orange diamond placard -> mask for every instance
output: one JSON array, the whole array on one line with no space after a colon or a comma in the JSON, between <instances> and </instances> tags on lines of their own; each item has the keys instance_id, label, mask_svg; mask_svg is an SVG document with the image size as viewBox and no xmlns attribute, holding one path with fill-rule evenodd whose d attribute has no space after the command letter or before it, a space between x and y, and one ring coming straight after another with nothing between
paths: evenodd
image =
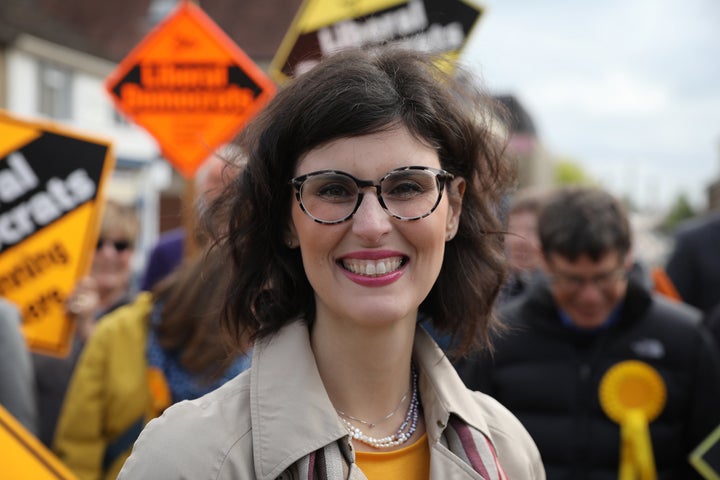
<instances>
[{"instance_id":1,"label":"orange diamond placard","mask_svg":"<svg viewBox=\"0 0 720 480\"><path fill-rule=\"evenodd\" d=\"M244 127L249 120L265 106L275 93L275 85L262 71L199 7L187 1L183 2L136 46L106 80L105 85L117 108L134 122L147 130L157 141L165 157L187 178L192 178L198 168L213 150L229 140Z\"/></svg>"}]
</instances>

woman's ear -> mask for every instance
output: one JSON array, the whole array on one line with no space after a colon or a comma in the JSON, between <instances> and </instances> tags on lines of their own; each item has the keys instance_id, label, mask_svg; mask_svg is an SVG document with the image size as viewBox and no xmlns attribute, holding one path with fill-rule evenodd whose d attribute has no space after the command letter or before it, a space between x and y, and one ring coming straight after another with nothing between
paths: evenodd
<instances>
[{"instance_id":1,"label":"woman's ear","mask_svg":"<svg viewBox=\"0 0 720 480\"><path fill-rule=\"evenodd\" d=\"M446 226L446 241L452 240L458 231L459 225L459 221L462 208L462 200L466 186L466 182L461 176L452 180L446 187L449 204Z\"/></svg>"},{"instance_id":2,"label":"woman's ear","mask_svg":"<svg viewBox=\"0 0 720 480\"><path fill-rule=\"evenodd\" d=\"M284 244L290 249L294 249L299 247L299 242L296 231L294 225L291 220L290 220L283 237Z\"/></svg>"}]
</instances>

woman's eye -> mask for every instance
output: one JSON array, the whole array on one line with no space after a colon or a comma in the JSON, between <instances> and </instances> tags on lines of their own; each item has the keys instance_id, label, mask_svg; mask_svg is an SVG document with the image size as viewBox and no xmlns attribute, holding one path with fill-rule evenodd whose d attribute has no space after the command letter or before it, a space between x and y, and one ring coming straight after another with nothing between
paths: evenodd
<instances>
[{"instance_id":1,"label":"woman's eye","mask_svg":"<svg viewBox=\"0 0 720 480\"><path fill-rule=\"evenodd\" d=\"M353 198L355 195L353 191L346 185L339 183L329 183L319 187L316 194L321 197L328 199L340 199Z\"/></svg>"},{"instance_id":2,"label":"woman's eye","mask_svg":"<svg viewBox=\"0 0 720 480\"><path fill-rule=\"evenodd\" d=\"M425 187L417 182L409 181L404 181L393 185L388 191L384 192L385 195L391 196L395 198L412 197L422 194L426 191Z\"/></svg>"}]
</instances>

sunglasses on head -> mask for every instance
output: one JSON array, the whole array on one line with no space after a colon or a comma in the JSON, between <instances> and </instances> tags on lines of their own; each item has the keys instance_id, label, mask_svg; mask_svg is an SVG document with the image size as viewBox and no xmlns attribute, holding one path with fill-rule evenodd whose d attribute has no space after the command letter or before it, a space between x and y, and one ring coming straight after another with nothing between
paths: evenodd
<instances>
[{"instance_id":1,"label":"sunglasses on head","mask_svg":"<svg viewBox=\"0 0 720 480\"><path fill-rule=\"evenodd\" d=\"M99 238L96 247L96 251L101 250L105 244L109 244L118 252L123 252L131 248L132 248L132 242L125 240L111 240Z\"/></svg>"}]
</instances>

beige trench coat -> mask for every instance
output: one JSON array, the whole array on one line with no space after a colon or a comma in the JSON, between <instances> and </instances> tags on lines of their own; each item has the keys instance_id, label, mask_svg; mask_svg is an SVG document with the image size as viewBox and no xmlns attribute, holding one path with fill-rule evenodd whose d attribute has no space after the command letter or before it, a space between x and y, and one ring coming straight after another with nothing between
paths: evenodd
<instances>
[{"instance_id":1,"label":"beige trench coat","mask_svg":"<svg viewBox=\"0 0 720 480\"><path fill-rule=\"evenodd\" d=\"M341 458L345 460L328 466L328 478L366 480L354 461L354 453L346 431L337 416L321 381L310 345L307 326L295 321L270 339L255 346L251 368L215 391L196 400L182 402L171 407L159 418L147 425L120 473L119 480L157 479L220 480L269 480L279 478L303 478L302 470L313 452L323 449L326 459ZM418 326L414 347L414 357L420 373L420 393L430 450L430 478L434 480L483 479L450 446L444 434L452 414L483 434L491 443L508 478L512 480L545 480L545 474L538 450L526 430L512 414L490 397L467 389L444 354L424 330Z\"/></svg>"}]
</instances>

